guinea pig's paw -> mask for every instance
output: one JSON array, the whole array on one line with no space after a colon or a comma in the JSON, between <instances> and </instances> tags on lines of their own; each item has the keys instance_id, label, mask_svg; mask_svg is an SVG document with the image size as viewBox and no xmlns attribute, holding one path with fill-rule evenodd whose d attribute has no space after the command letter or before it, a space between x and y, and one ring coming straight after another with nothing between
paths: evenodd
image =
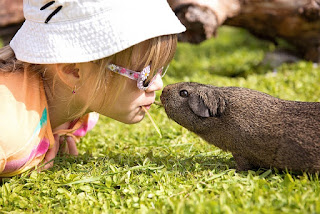
<instances>
[{"instance_id":1,"label":"guinea pig's paw","mask_svg":"<svg viewBox=\"0 0 320 214\"><path fill-rule=\"evenodd\" d=\"M210 91L199 91L196 93L191 94L188 100L188 103L192 111L197 115L201 117L220 117L223 113L226 107L226 102L219 92L208 90Z\"/></svg>"},{"instance_id":2,"label":"guinea pig's paw","mask_svg":"<svg viewBox=\"0 0 320 214\"><path fill-rule=\"evenodd\" d=\"M236 171L241 172L241 171L245 171L253 169L253 167L250 163L248 159L247 159L241 155L235 154L233 152L233 156L236 162Z\"/></svg>"}]
</instances>

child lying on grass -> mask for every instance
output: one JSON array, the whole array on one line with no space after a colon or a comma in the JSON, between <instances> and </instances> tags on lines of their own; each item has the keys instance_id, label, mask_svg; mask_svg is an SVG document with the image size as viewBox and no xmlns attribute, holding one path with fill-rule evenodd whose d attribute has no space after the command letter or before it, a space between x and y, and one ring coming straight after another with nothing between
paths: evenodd
<instances>
[{"instance_id":1,"label":"child lying on grass","mask_svg":"<svg viewBox=\"0 0 320 214\"><path fill-rule=\"evenodd\" d=\"M140 122L145 116L145 109L149 109L155 100L155 91L162 89L162 72L172 59L175 52L177 40L176 34L185 30L165 0L119 0L115 1L107 0L88 0L82 1L66 0L54 1L41 0L37 1L24 1L24 13L26 21L7 47L3 47L0 51L0 118L0 177L10 177L45 163L44 169L51 167L62 142L67 142L64 152L77 156L76 141L95 125L98 119L98 113L122 122L130 124Z\"/></svg>"}]
</instances>

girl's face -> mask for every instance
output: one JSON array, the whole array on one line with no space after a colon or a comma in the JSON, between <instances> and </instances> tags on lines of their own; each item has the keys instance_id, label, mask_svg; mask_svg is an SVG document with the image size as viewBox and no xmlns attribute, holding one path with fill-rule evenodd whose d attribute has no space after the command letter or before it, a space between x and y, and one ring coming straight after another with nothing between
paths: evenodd
<instances>
[{"instance_id":1,"label":"girl's face","mask_svg":"<svg viewBox=\"0 0 320 214\"><path fill-rule=\"evenodd\" d=\"M144 107L148 110L155 100L156 95L155 92L162 89L163 83L160 75L157 75L156 79L148 89L144 91L138 89L136 81L123 77L121 77L125 83L125 87L120 91L118 96L113 105L102 108L100 113L108 117L112 118L121 122L130 124L131 123L136 123L141 121L144 117L145 113L142 107Z\"/></svg>"},{"instance_id":2,"label":"girl's face","mask_svg":"<svg viewBox=\"0 0 320 214\"><path fill-rule=\"evenodd\" d=\"M144 118L145 114L144 107L148 110L155 100L155 92L162 89L163 85L162 79L159 73L153 82L145 91L141 90L137 87L137 81L121 76L118 74L114 74L120 84L125 84L121 88L117 95L115 100L111 103L104 103L105 96L116 96L107 92L105 93L99 93L92 103L89 107L90 111L94 111L111 118L124 123L130 124L140 122Z\"/></svg>"},{"instance_id":3,"label":"girl's face","mask_svg":"<svg viewBox=\"0 0 320 214\"><path fill-rule=\"evenodd\" d=\"M162 89L163 85L162 79L160 75L157 75L155 81L151 84L149 88L145 91L138 89L136 81L129 79L125 77L118 77L125 81L125 85L118 95L116 100L114 101L113 105L109 105L102 108L100 113L108 117L112 118L121 122L130 124L139 122L143 119L145 115L144 107L148 110L154 102L156 96L155 92Z\"/></svg>"},{"instance_id":4,"label":"girl's face","mask_svg":"<svg viewBox=\"0 0 320 214\"><path fill-rule=\"evenodd\" d=\"M108 76L110 73L104 74L108 77L100 77L102 78L106 78L107 82L105 85L107 89L101 89L97 92L94 100L89 106L88 111L94 111L106 116L112 118L121 122L130 124L139 122L144 118L145 114L144 107L148 110L155 100L155 92L162 89L163 85L161 74L157 74L151 85L145 90L140 90L137 86L137 81L123 76L118 73L113 73L114 70L109 68L109 71L112 75ZM152 70L158 70L169 63L173 57L176 47L177 40L176 35L169 35L155 38L140 43L134 46L116 54L113 58L110 58L110 63L128 69L139 72L141 71L149 65L154 66ZM97 64L91 62L91 66L96 66L96 68L92 67L85 68L86 72L83 72L88 76L84 79L95 78L91 75L100 69ZM84 96L82 99L85 101L91 100ZM86 89L84 90L90 90L90 85ZM151 72L150 79L153 75ZM129 73L130 78L132 73Z\"/></svg>"}]
</instances>

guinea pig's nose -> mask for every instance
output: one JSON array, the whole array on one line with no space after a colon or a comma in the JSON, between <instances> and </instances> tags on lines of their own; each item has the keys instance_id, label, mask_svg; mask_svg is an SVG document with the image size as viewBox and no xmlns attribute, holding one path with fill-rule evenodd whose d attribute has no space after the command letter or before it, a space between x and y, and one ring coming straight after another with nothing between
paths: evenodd
<instances>
[{"instance_id":1,"label":"guinea pig's nose","mask_svg":"<svg viewBox=\"0 0 320 214\"><path fill-rule=\"evenodd\" d=\"M167 93L171 90L170 89L169 90L166 86L163 90L161 95L160 98L162 104L165 104L166 98L165 99L166 95L167 94L169 94Z\"/></svg>"},{"instance_id":2,"label":"guinea pig's nose","mask_svg":"<svg viewBox=\"0 0 320 214\"><path fill-rule=\"evenodd\" d=\"M163 105L165 101L164 95L165 97L164 92L163 90L162 93L160 96L160 100Z\"/></svg>"}]
</instances>

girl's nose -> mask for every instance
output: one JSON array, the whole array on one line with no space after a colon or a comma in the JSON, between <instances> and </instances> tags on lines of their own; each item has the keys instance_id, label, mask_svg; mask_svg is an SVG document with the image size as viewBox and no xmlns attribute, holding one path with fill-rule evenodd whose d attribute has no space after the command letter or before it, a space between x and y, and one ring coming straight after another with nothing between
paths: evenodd
<instances>
[{"instance_id":1,"label":"girl's nose","mask_svg":"<svg viewBox=\"0 0 320 214\"><path fill-rule=\"evenodd\" d=\"M162 78L160 74L157 74L155 77L155 79L151 85L147 88L146 92L151 92L161 90L163 87L163 83Z\"/></svg>"}]
</instances>

